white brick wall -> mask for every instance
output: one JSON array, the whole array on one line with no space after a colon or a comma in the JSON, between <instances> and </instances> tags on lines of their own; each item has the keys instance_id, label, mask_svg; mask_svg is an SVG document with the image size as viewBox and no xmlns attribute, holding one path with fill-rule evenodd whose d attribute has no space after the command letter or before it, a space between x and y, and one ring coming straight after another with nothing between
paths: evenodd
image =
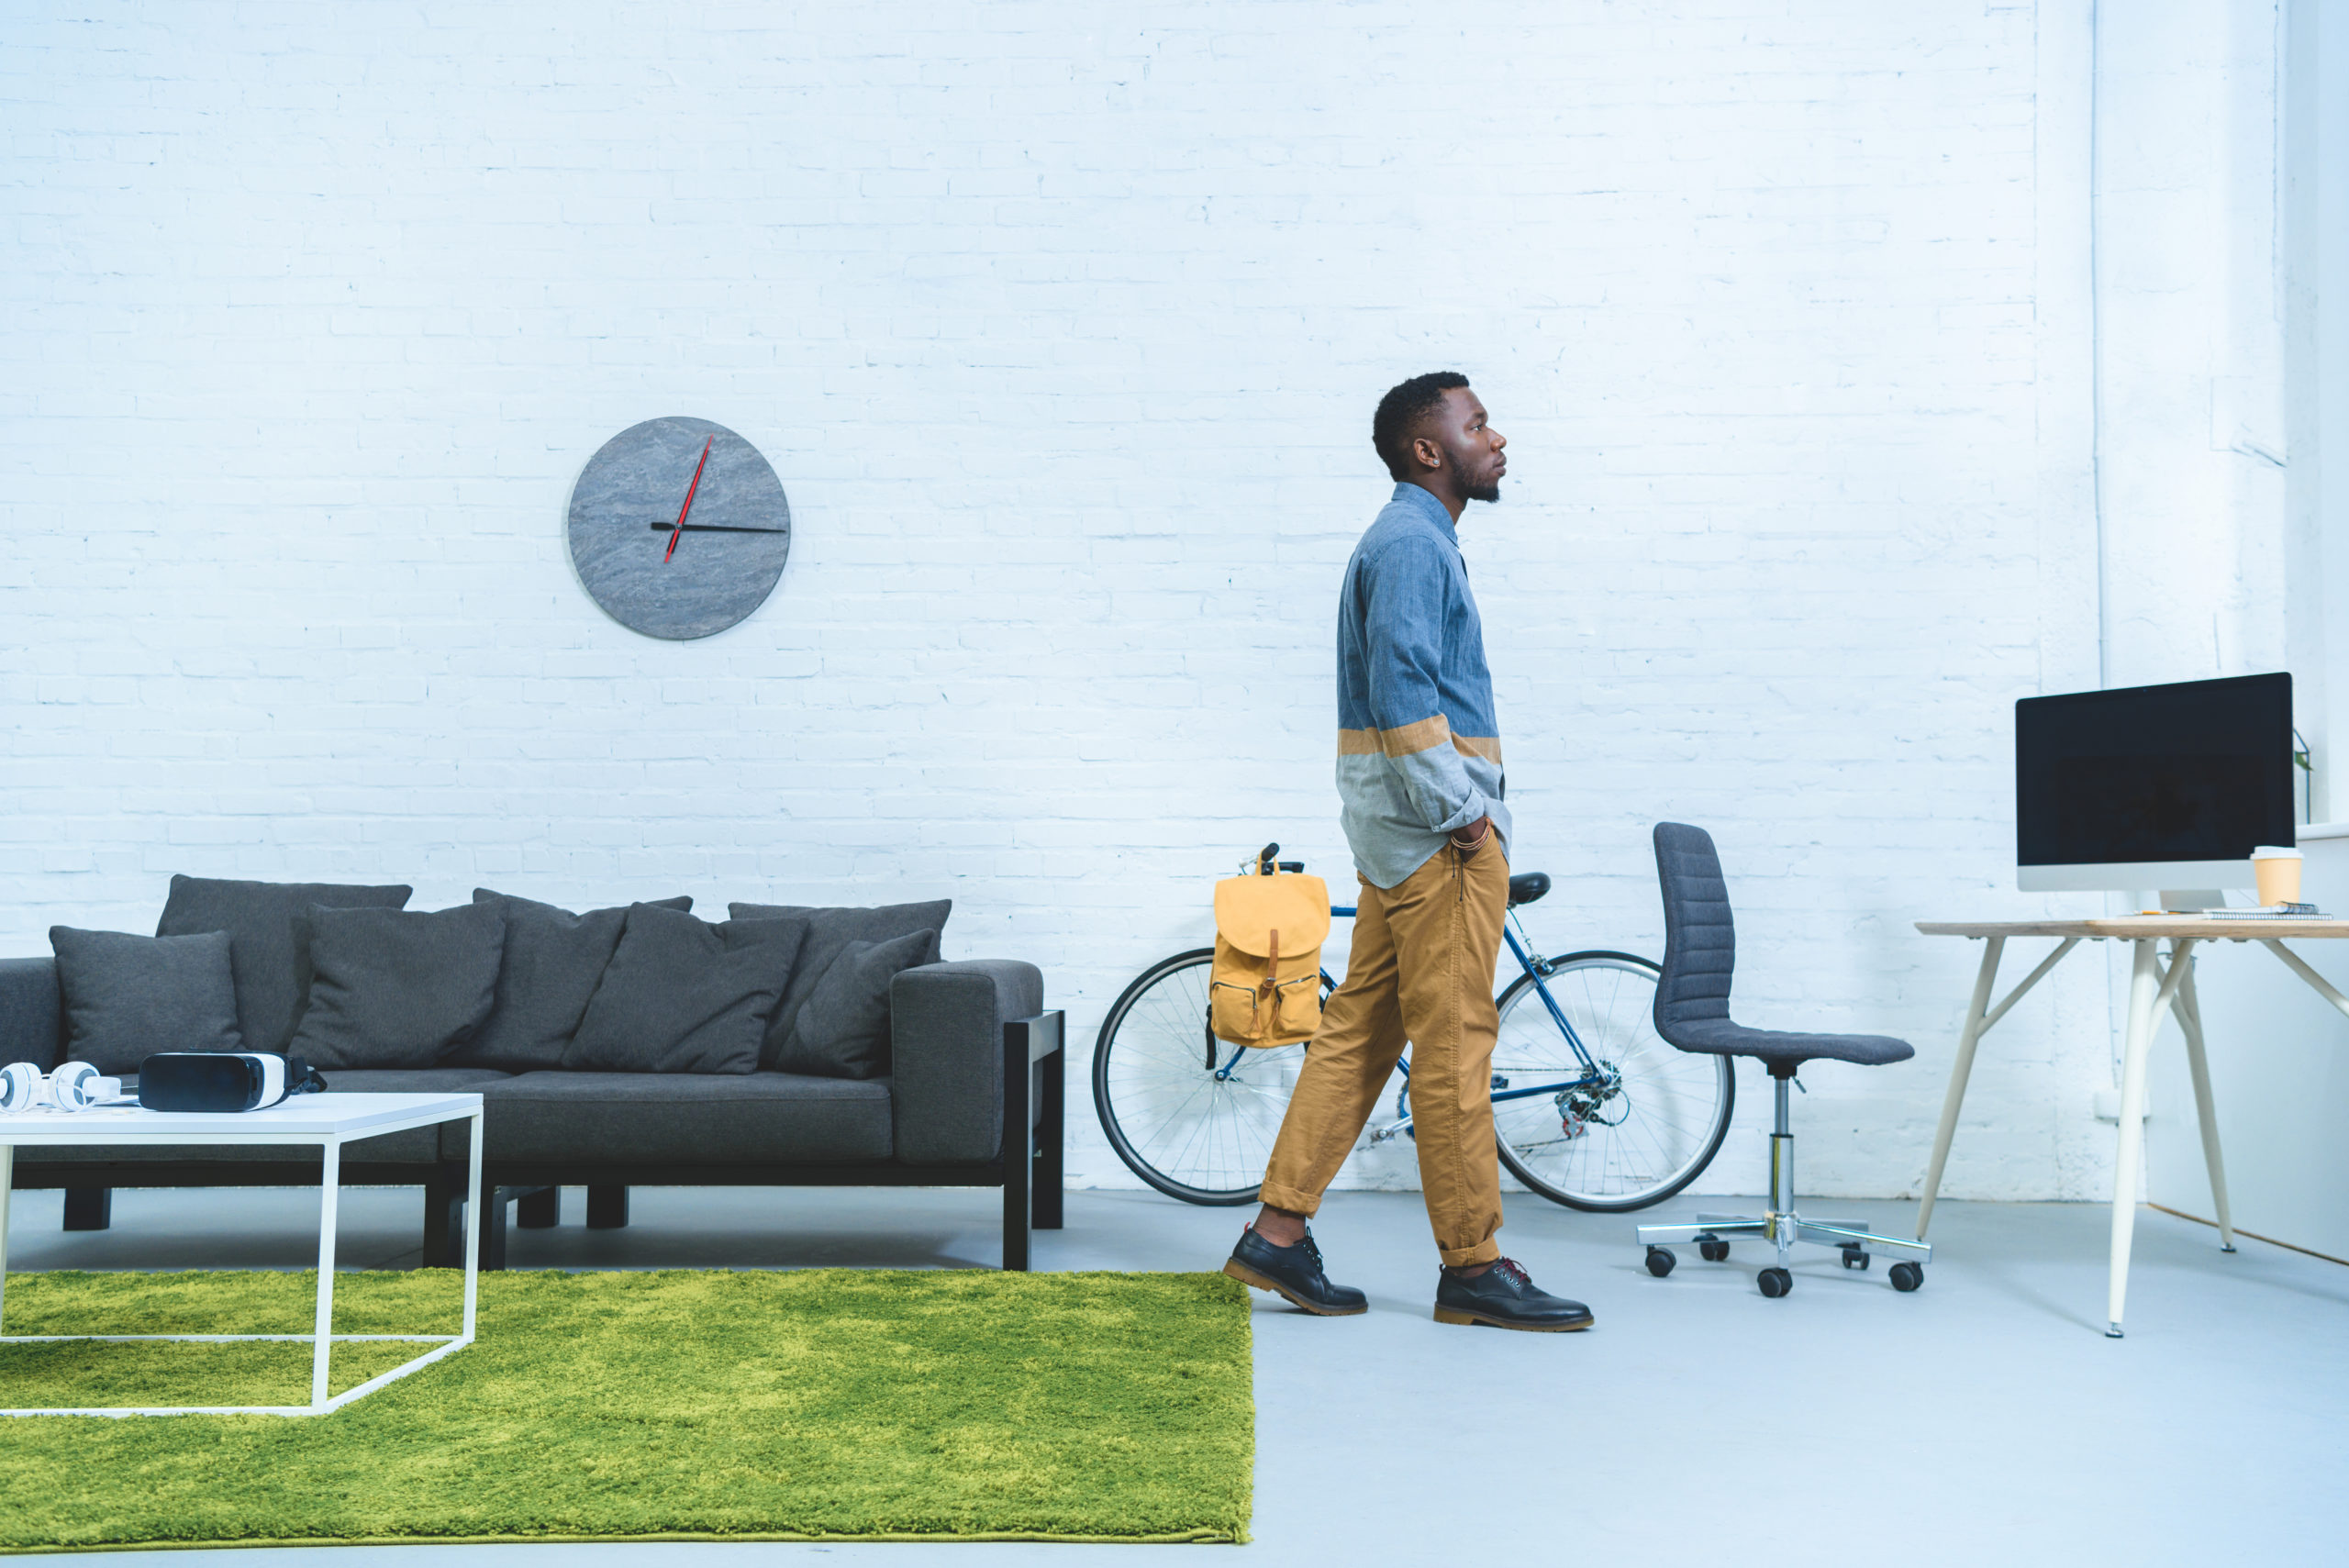
<instances>
[{"instance_id":1,"label":"white brick wall","mask_svg":"<svg viewBox=\"0 0 2349 1568\"><path fill-rule=\"evenodd\" d=\"M2083 472L2085 5L1878 4L1020 4L72 6L19 0L0 23L0 951L40 951L50 922L149 928L170 873L413 880L427 908L484 883L556 900L955 897L949 952L1031 956L1084 1043L1130 973L1208 935L1208 882L1270 838L1337 876L1330 631L1339 567L1387 489L1366 440L1377 394L1420 369L1465 369L1513 442L1509 497L1464 528L1489 632L1526 868L1560 878L1529 923L1544 946L1661 947L1647 825L1675 816L1717 831L1745 929L1740 1009L1753 1023L1891 1030L1918 1041L1917 1064L1809 1073L1805 1184L1836 1194L1900 1193L1918 1182L1975 953L1912 934L1913 918L2080 907L2011 891L2009 703L2093 682L2093 587L2062 566L2094 545ZM786 484L798 533L777 595L728 634L679 647L607 621L574 583L561 525L572 479L614 430L670 412L720 419L762 445ZM2105 1177L2106 997L2086 967L1992 1037L1949 1184L1963 1195L2089 1196ZM1750 1190L1762 1173L1758 1077L1712 1185ZM1124 1182L1092 1126L1078 1066L1076 1179Z\"/></svg>"}]
</instances>

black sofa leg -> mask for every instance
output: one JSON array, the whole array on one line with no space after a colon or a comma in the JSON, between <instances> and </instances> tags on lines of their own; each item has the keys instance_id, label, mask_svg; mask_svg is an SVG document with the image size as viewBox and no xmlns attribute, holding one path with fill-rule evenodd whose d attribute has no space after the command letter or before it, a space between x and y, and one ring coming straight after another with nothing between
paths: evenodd
<instances>
[{"instance_id":1,"label":"black sofa leg","mask_svg":"<svg viewBox=\"0 0 2349 1568\"><path fill-rule=\"evenodd\" d=\"M515 1223L522 1229L546 1229L561 1225L561 1206L562 1189L557 1185L520 1191L517 1200Z\"/></svg>"},{"instance_id":2,"label":"black sofa leg","mask_svg":"<svg viewBox=\"0 0 2349 1568\"><path fill-rule=\"evenodd\" d=\"M1002 1069L1002 1109L1000 1159L1003 1179L1001 1266L1006 1271L1029 1271L1031 1249L1032 1139L1030 1110L1031 1019L1017 1019L1004 1025L1005 1051Z\"/></svg>"},{"instance_id":3,"label":"black sofa leg","mask_svg":"<svg viewBox=\"0 0 2349 1568\"><path fill-rule=\"evenodd\" d=\"M426 1184L421 1267L462 1268L462 1254L464 1189L462 1185L443 1183Z\"/></svg>"},{"instance_id":4,"label":"black sofa leg","mask_svg":"<svg viewBox=\"0 0 2349 1568\"><path fill-rule=\"evenodd\" d=\"M1007 1270L1026 1271L1031 1267L1033 1227L1058 1228L1061 1221L1062 1041L1063 1015L1055 1011L1006 1022L1002 1074L1001 1170L1003 1180L1002 1267Z\"/></svg>"},{"instance_id":5,"label":"black sofa leg","mask_svg":"<svg viewBox=\"0 0 2349 1568\"><path fill-rule=\"evenodd\" d=\"M478 1218L478 1268L484 1272L503 1271L507 1266L507 1207L515 1195L509 1188L491 1187L484 1195L483 1212ZM467 1240L474 1243L475 1238L469 1234Z\"/></svg>"},{"instance_id":6,"label":"black sofa leg","mask_svg":"<svg viewBox=\"0 0 2349 1568\"><path fill-rule=\"evenodd\" d=\"M1038 1229L1057 1230L1063 1228L1063 1207L1065 1051L1056 1048L1041 1062L1041 1101L1033 1168L1032 1206L1033 1225Z\"/></svg>"},{"instance_id":7,"label":"black sofa leg","mask_svg":"<svg viewBox=\"0 0 2349 1568\"><path fill-rule=\"evenodd\" d=\"M586 1226L593 1229L626 1229L629 1221L629 1190L627 1185L590 1184L587 1188Z\"/></svg>"},{"instance_id":8,"label":"black sofa leg","mask_svg":"<svg viewBox=\"0 0 2349 1568\"><path fill-rule=\"evenodd\" d=\"M1029 1271L1030 1264L1031 1223L1030 1191L1028 1172L1030 1162L1017 1158L1008 1161L1003 1193L1002 1241L1002 1268L1007 1271Z\"/></svg>"},{"instance_id":9,"label":"black sofa leg","mask_svg":"<svg viewBox=\"0 0 2349 1568\"><path fill-rule=\"evenodd\" d=\"M110 1229L112 1188L108 1187L68 1187L64 1192L62 1229L67 1231L91 1231L105 1230Z\"/></svg>"},{"instance_id":10,"label":"black sofa leg","mask_svg":"<svg viewBox=\"0 0 2349 1568\"><path fill-rule=\"evenodd\" d=\"M435 1184L427 1186L423 1253L427 1266L463 1267L466 1246L478 1245L478 1267L485 1272L506 1268L507 1205L518 1197L514 1190L491 1186L484 1193L483 1213L478 1218L466 1213L465 1189L462 1186Z\"/></svg>"}]
</instances>

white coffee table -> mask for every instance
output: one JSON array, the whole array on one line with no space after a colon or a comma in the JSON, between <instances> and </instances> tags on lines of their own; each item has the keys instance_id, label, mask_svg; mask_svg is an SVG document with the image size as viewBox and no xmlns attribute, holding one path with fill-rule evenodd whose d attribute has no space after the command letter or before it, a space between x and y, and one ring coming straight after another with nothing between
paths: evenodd
<instances>
[{"instance_id":1,"label":"white coffee table","mask_svg":"<svg viewBox=\"0 0 2349 1568\"><path fill-rule=\"evenodd\" d=\"M162 1113L128 1106L72 1113L34 1111L0 1116L0 1312L4 1312L9 1206L16 1147L177 1145L318 1145L323 1154L316 1325L313 1334L0 1335L0 1344L76 1340L297 1341L314 1344L311 1399L307 1406L193 1406L83 1408L0 1408L0 1416L58 1415L106 1416L253 1413L301 1416L334 1411L473 1342L477 1289L477 1248L465 1246L462 1327L460 1335L337 1335L331 1329L340 1152L345 1141L461 1119L471 1120L467 1216L477 1226L480 1217L483 1098L479 1094L340 1094L329 1092L295 1097L269 1109L238 1114ZM426 1342L435 1349L330 1398L328 1392L330 1348L337 1340Z\"/></svg>"}]
</instances>

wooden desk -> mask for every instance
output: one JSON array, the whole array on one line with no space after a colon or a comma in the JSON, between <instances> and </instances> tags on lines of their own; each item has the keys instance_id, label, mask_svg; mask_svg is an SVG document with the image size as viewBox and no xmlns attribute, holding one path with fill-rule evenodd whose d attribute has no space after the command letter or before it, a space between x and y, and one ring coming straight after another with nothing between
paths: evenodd
<instances>
[{"instance_id":1,"label":"wooden desk","mask_svg":"<svg viewBox=\"0 0 2349 1568\"><path fill-rule=\"evenodd\" d=\"M2146 1062L2151 1040L2165 1008L2174 1013L2184 1035L2204 1151L2224 1252L2235 1250L2200 1018L2190 959L2196 943L2213 940L2259 941L2346 1017L2349 1000L2284 944L2288 940L2349 939L2349 920L2242 919L2194 915L2163 915L2073 920L1916 923L1921 934L1981 940L1987 945L1963 1028L1920 1202L1917 1236L1924 1240L1979 1039L2082 940L2124 940L2133 944L2134 955L2121 1092L2109 1285L2108 1337L2121 1338L2139 1179L2143 1165ZM2060 938L2060 944L1996 1006L1989 1003L2006 940L2016 936ZM2157 949L2165 940L2171 945L2168 962L2163 962Z\"/></svg>"}]
</instances>

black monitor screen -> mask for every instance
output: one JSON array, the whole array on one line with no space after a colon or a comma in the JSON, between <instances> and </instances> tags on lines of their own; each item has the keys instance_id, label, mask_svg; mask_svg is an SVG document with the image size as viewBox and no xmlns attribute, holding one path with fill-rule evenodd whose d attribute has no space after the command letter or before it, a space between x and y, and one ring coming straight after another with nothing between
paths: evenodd
<instances>
[{"instance_id":1,"label":"black monitor screen","mask_svg":"<svg viewBox=\"0 0 2349 1568\"><path fill-rule=\"evenodd\" d=\"M2018 862L2025 866L2246 859L2256 846L2294 844L2290 675L2270 674L2031 698L2016 703Z\"/></svg>"}]
</instances>

